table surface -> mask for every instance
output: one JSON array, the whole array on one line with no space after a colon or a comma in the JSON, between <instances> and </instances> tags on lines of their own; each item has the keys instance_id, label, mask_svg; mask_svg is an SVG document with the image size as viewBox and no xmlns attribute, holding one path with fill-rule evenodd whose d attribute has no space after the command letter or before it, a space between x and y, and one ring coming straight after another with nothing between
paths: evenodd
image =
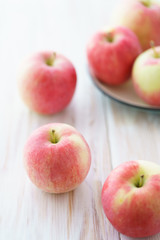
<instances>
[{"instance_id":1,"label":"table surface","mask_svg":"<svg viewBox=\"0 0 160 240\"><path fill-rule=\"evenodd\" d=\"M0 240L7 240L52 240L127 240L132 239L118 233L104 216L100 199L102 186L107 176L114 167L125 161L142 159L160 163L160 115L152 112L145 112L113 102L106 97L94 86L88 73L86 61L86 45L92 34L109 23L111 15L115 5L121 1L91 0L21 0L6 0L0 2L0 60L1 86L0 90L1 118L0 130L1 136L0 149L1 153L0 170ZM42 125L51 122L64 122L72 125L84 135L91 149L92 155L92 163L90 171L84 182L74 191L68 193L57 195L45 193L35 187L27 177L23 165L22 157L24 144L32 131ZM78 82L75 94L71 103L65 110L58 114L51 116L41 116L31 111L22 103L17 90L17 77L19 66L25 57L35 52L47 49L61 52L73 62L77 70ZM160 240L160 234L146 239Z\"/></svg>"}]
</instances>

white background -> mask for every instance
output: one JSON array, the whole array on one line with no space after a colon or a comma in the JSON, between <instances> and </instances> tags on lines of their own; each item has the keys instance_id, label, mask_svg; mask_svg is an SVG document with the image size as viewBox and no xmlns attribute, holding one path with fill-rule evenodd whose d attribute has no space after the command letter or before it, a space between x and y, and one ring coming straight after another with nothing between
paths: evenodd
<instances>
[{"instance_id":1,"label":"white background","mask_svg":"<svg viewBox=\"0 0 160 240\"><path fill-rule=\"evenodd\" d=\"M0 240L69 240L125 240L130 239L118 233L111 225L103 214L100 197L103 183L112 168L125 161L139 159L149 160L160 163L160 115L150 112L143 112L113 102L99 92L94 86L88 73L86 59L86 45L92 34L109 23L113 8L121 1L97 0L27 0L4 1L0 0L0 102L1 106L0 145ZM44 193L31 184L24 171L22 157L24 144L33 130L40 126L50 122L64 122L72 125L84 135L92 151L92 165L89 174L84 182L74 192L58 195ZM40 116L28 109L20 100L17 88L17 77L21 63L25 57L35 52L48 49L62 53L70 59L76 67L78 78L78 83L74 97L70 105L62 112L53 116ZM145 239L160 240L160 235Z\"/></svg>"}]
</instances>

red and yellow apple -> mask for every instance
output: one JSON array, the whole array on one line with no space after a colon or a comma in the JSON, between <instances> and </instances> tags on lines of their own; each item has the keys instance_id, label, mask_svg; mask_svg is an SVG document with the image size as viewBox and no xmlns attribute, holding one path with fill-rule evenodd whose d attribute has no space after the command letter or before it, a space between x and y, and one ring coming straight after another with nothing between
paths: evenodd
<instances>
[{"instance_id":1,"label":"red and yellow apple","mask_svg":"<svg viewBox=\"0 0 160 240\"><path fill-rule=\"evenodd\" d=\"M160 165L147 161L134 161L126 162L120 165L112 171L106 180L103 186L102 193L102 203L105 214L114 227L121 233L128 236L133 237L145 237L156 234L160 232Z\"/></svg>"},{"instance_id":2,"label":"red and yellow apple","mask_svg":"<svg viewBox=\"0 0 160 240\"><path fill-rule=\"evenodd\" d=\"M156 0L125 0L120 2L120 4L115 11L115 14L113 14L113 22L114 24L119 26L120 25L130 28L137 36L141 44L143 50L150 48L150 42L152 39L155 43L155 45L160 45L160 35L159 31L160 27L160 2Z\"/></svg>"},{"instance_id":3,"label":"red and yellow apple","mask_svg":"<svg viewBox=\"0 0 160 240\"><path fill-rule=\"evenodd\" d=\"M47 192L54 193L61 193L70 191L74 189L84 180L87 175L90 168L91 160L91 155L89 147L83 136L79 133L76 129L69 125L60 123L51 123L41 127L34 131L28 140L25 146L24 151L24 158L25 168L30 179L37 187Z\"/></svg>"},{"instance_id":4,"label":"red and yellow apple","mask_svg":"<svg viewBox=\"0 0 160 240\"><path fill-rule=\"evenodd\" d=\"M76 72L74 67L68 59L62 55L51 51L46 52L42 52L35 54L25 61L21 69L19 76L19 88L21 96L24 101L28 107L37 112L41 114L53 114L58 112L64 109L70 102L74 93L76 85Z\"/></svg>"},{"instance_id":5,"label":"red and yellow apple","mask_svg":"<svg viewBox=\"0 0 160 240\"><path fill-rule=\"evenodd\" d=\"M88 63L91 74L97 78L102 82L112 85L118 85L126 81L130 76L133 63L136 58L141 52L141 48L138 40L135 34L130 30L124 27L118 27L112 30L100 31L93 36L89 43L87 47L87 51Z\"/></svg>"},{"instance_id":6,"label":"red and yellow apple","mask_svg":"<svg viewBox=\"0 0 160 240\"><path fill-rule=\"evenodd\" d=\"M158 106L160 106L160 47L155 47L155 48L147 50L141 54L139 55L134 64L132 73L132 77L135 90L138 95L146 102L151 105Z\"/></svg>"}]
</instances>

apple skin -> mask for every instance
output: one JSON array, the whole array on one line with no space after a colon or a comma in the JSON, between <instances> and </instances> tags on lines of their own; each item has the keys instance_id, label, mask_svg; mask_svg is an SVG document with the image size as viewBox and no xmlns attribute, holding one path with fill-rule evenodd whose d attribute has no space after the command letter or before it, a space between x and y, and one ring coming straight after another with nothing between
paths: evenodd
<instances>
[{"instance_id":1,"label":"apple skin","mask_svg":"<svg viewBox=\"0 0 160 240\"><path fill-rule=\"evenodd\" d=\"M121 2L121 8L118 7L113 16L113 18L112 23L116 25L121 25L126 27L132 30L137 36L141 44L143 50L150 48L150 42L152 39L155 43L155 45L160 45L160 36L159 32L160 26L160 3L157 2L159 1L153 0L145 0L143 1L149 4L149 6L145 6L140 0L125 0Z\"/></svg>"},{"instance_id":2,"label":"apple skin","mask_svg":"<svg viewBox=\"0 0 160 240\"><path fill-rule=\"evenodd\" d=\"M105 214L113 226L121 233L130 237L145 237L156 234L160 231L160 166L152 162L144 161L140 160L138 161L134 161L126 162L120 165L112 171L106 180L103 186L102 193L102 203ZM137 185L142 175L144 177L142 186L138 187Z\"/></svg>"},{"instance_id":3,"label":"apple skin","mask_svg":"<svg viewBox=\"0 0 160 240\"><path fill-rule=\"evenodd\" d=\"M89 147L87 143L83 137L76 129L69 125L61 123L51 123L41 127L34 131L28 140L24 148L24 162L25 168L30 179L36 186L46 192L53 193L62 193L70 191L74 189L84 180L87 175L90 168L91 160L91 155ZM54 138L57 140L53 142L52 130L54 130Z\"/></svg>"},{"instance_id":4,"label":"apple skin","mask_svg":"<svg viewBox=\"0 0 160 240\"><path fill-rule=\"evenodd\" d=\"M18 80L20 93L23 100L29 108L40 114L54 114L62 110L69 104L71 100L75 90L77 77L76 76L76 72L74 67L70 61L62 55L57 53L53 53L51 50L47 52L40 52L35 54L26 60L23 64Z\"/></svg>"},{"instance_id":5,"label":"apple skin","mask_svg":"<svg viewBox=\"0 0 160 240\"><path fill-rule=\"evenodd\" d=\"M134 88L137 94L147 103L151 105L158 106L160 106L160 47L156 47L155 50L159 56L159 57L155 58L153 49L146 50L146 51L139 55L134 64L132 72L132 77Z\"/></svg>"},{"instance_id":6,"label":"apple skin","mask_svg":"<svg viewBox=\"0 0 160 240\"><path fill-rule=\"evenodd\" d=\"M88 63L90 71L92 75L99 79L99 81L103 82L110 85L118 85L126 81L130 76L133 63L136 58L141 52L141 48L137 38L135 34L130 30L126 28L122 27L118 27L112 30L104 31L100 31L95 34L92 38L87 47L87 51ZM112 41L111 43L109 39L111 37Z\"/></svg>"}]
</instances>

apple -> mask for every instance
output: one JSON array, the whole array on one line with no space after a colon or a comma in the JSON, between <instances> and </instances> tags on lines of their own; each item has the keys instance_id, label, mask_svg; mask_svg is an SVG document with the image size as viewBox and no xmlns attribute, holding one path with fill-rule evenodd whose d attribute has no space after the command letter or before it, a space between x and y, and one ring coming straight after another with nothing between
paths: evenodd
<instances>
[{"instance_id":1,"label":"apple","mask_svg":"<svg viewBox=\"0 0 160 240\"><path fill-rule=\"evenodd\" d=\"M153 47L153 49L151 49L147 50L140 55L139 55L134 64L132 74L133 83L136 93L146 102L151 105L158 106L160 106L160 47Z\"/></svg>"},{"instance_id":2,"label":"apple","mask_svg":"<svg viewBox=\"0 0 160 240\"><path fill-rule=\"evenodd\" d=\"M68 59L62 55L51 51L46 52L40 52L35 54L29 58L24 62L23 66L19 75L19 88L21 96L24 101L28 106L30 108L36 112L42 114L53 114L58 112L64 109L70 102L74 93L76 85L76 72L74 67Z\"/></svg>"},{"instance_id":3,"label":"apple","mask_svg":"<svg viewBox=\"0 0 160 240\"><path fill-rule=\"evenodd\" d=\"M130 237L145 237L156 234L160 232L160 165L152 162L139 160L140 161L131 161L123 163L113 170L107 178L103 186L102 193L102 203L104 211L106 216L114 227L121 233Z\"/></svg>"},{"instance_id":4,"label":"apple","mask_svg":"<svg viewBox=\"0 0 160 240\"><path fill-rule=\"evenodd\" d=\"M150 42L152 39L155 43L155 45L160 45L160 35L159 31L160 27L160 2L159 2L155 0L123 0L113 15L112 19L112 23L115 23L115 25L121 25L130 28L137 36L141 44L143 50L150 48Z\"/></svg>"},{"instance_id":5,"label":"apple","mask_svg":"<svg viewBox=\"0 0 160 240\"><path fill-rule=\"evenodd\" d=\"M96 33L92 38L87 47L87 51L88 63L90 71L92 75L99 79L99 81L103 82L110 85L118 85L126 81L130 76L133 63L136 58L141 52L141 48L138 40L135 34L130 30L124 27L116 27L118 28L107 30L103 30Z\"/></svg>"},{"instance_id":6,"label":"apple","mask_svg":"<svg viewBox=\"0 0 160 240\"><path fill-rule=\"evenodd\" d=\"M36 186L46 192L55 193L62 193L70 191L76 188L85 178L90 168L91 160L91 155L89 147L87 143L83 137L76 129L69 125L61 123L51 123L41 127L34 131L28 140L24 148L24 162L25 168L30 179Z\"/></svg>"}]
</instances>

